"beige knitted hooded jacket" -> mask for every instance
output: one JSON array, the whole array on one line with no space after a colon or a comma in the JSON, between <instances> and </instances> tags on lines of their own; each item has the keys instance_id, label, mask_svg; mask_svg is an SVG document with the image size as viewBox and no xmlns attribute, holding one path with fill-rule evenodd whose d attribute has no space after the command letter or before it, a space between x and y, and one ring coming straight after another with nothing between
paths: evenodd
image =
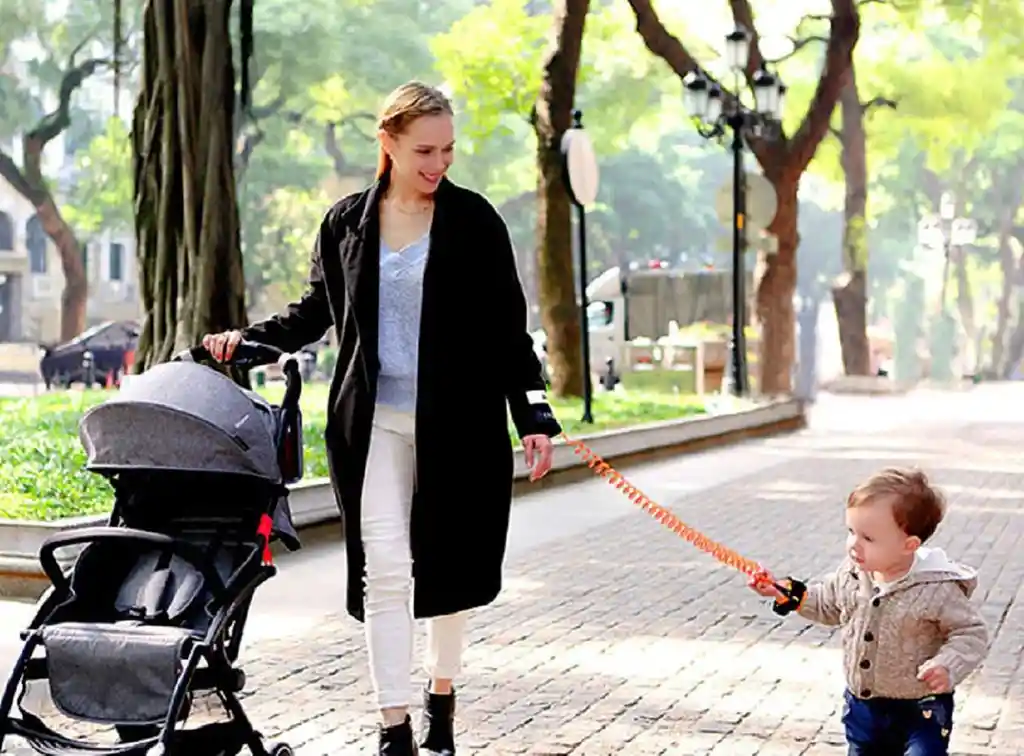
<instances>
[{"instance_id":1,"label":"beige knitted hooded jacket","mask_svg":"<svg viewBox=\"0 0 1024 756\"><path fill-rule=\"evenodd\" d=\"M917 677L920 666L930 660L947 668L954 688L985 660L989 637L985 624L969 599L978 584L974 569L952 562L939 548L920 548L913 567L905 577L891 584L876 585L870 576L848 560L823 580L809 585L807 595L798 612L802 617L821 624L841 627L846 681L852 694L861 698L921 699L933 693Z\"/></svg>"}]
</instances>

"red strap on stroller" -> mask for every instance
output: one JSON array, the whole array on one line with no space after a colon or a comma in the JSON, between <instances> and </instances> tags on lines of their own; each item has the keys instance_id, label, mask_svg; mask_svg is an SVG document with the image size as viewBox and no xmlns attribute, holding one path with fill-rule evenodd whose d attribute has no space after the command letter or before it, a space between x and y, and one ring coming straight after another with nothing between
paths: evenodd
<instances>
[{"instance_id":1,"label":"red strap on stroller","mask_svg":"<svg viewBox=\"0 0 1024 756\"><path fill-rule=\"evenodd\" d=\"M273 558L270 544L273 526L273 520L269 515L265 514L261 517L259 526L257 530L257 535L262 536L264 540L264 545L262 561L264 566L268 566L273 564Z\"/></svg>"}]
</instances>

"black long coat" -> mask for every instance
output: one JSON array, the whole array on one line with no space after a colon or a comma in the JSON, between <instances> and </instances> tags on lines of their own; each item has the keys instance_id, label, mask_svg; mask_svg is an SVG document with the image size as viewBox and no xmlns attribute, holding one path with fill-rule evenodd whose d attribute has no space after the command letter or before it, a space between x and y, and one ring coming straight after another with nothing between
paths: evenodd
<instances>
[{"instance_id":1,"label":"black long coat","mask_svg":"<svg viewBox=\"0 0 1024 756\"><path fill-rule=\"evenodd\" d=\"M507 430L506 400L519 435L557 435L561 430L543 393L545 385L526 325L527 307L508 231L498 212L483 196L443 179L436 193L429 252L424 275L416 415L416 473L411 522L415 616L440 616L488 604L500 593L511 503L513 452ZM293 352L321 338L333 324L340 348L330 391L325 439L332 483L345 521L348 568L348 612L362 622L365 566L360 530L361 496L374 412L378 371L379 203L388 182L387 173L366 191L343 198L328 211L319 229L306 294L283 313L246 328L243 337Z\"/></svg>"}]
</instances>

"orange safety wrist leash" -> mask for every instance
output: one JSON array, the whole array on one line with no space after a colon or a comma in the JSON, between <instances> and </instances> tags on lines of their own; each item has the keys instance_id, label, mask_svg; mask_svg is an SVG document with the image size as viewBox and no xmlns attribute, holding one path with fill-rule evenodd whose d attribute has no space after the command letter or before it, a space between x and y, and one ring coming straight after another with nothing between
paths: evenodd
<instances>
[{"instance_id":1,"label":"orange safety wrist leash","mask_svg":"<svg viewBox=\"0 0 1024 756\"><path fill-rule=\"evenodd\" d=\"M708 537L684 522L672 512L651 500L584 443L570 438L563 432L561 437L597 476L612 485L641 509L651 515L661 524L699 549L707 553L720 562L747 575L756 583L770 582L786 598L776 601L775 611L781 615L800 607L806 593L806 585L792 578L781 582L770 581L767 571L760 565Z\"/></svg>"}]
</instances>

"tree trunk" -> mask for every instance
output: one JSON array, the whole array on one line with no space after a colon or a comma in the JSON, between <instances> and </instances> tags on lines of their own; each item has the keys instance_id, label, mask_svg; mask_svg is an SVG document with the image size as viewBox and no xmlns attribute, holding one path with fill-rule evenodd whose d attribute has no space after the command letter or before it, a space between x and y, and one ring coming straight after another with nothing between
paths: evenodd
<instances>
[{"instance_id":1,"label":"tree trunk","mask_svg":"<svg viewBox=\"0 0 1024 756\"><path fill-rule=\"evenodd\" d=\"M31 167L40 165L43 144L29 136L25 141L26 171L22 172L7 155L0 153L0 175L22 196L33 205L42 228L57 249L60 256L64 283L61 300L60 341L65 343L85 331L87 314L88 286L82 247L74 232L61 213L41 173ZM30 178L33 174L37 174L35 182Z\"/></svg>"},{"instance_id":2,"label":"tree trunk","mask_svg":"<svg viewBox=\"0 0 1024 756\"><path fill-rule=\"evenodd\" d=\"M843 256L844 273L833 287L832 291L838 326L842 358L846 375L868 375L871 371L870 349L867 334L867 276L868 254L866 213L867 191L866 135L864 125L864 108L860 101L854 69L851 65L839 97L842 120L840 135L841 147L841 160L845 181Z\"/></svg>"},{"instance_id":3,"label":"tree trunk","mask_svg":"<svg viewBox=\"0 0 1024 756\"><path fill-rule=\"evenodd\" d=\"M993 339L993 349L991 361L991 370L994 375L1005 375L1004 355L1006 348L1007 333L1010 321L1010 312L1014 287L1015 260L1013 251L1011 231L1012 219L1007 223L1008 214L1004 213L1000 223L999 236L999 252L1002 276L1000 296L997 309L997 320L995 333Z\"/></svg>"},{"instance_id":4,"label":"tree trunk","mask_svg":"<svg viewBox=\"0 0 1024 756\"><path fill-rule=\"evenodd\" d=\"M1008 380L1012 378L1024 354L1024 301L1018 301L1017 323L1009 339L1009 343L1006 349L1006 355L1002 378Z\"/></svg>"},{"instance_id":5,"label":"tree trunk","mask_svg":"<svg viewBox=\"0 0 1024 756\"><path fill-rule=\"evenodd\" d=\"M582 396L584 371L590 367L582 364L581 336L574 278L571 203L564 181L561 142L564 133L572 125L572 113L586 16L589 8L589 0L556 0L554 11L554 41L546 55L541 86L532 121L537 140L538 190L538 218L537 271L541 321L546 334L548 361L552 393L556 396Z\"/></svg>"},{"instance_id":6,"label":"tree trunk","mask_svg":"<svg viewBox=\"0 0 1024 756\"><path fill-rule=\"evenodd\" d=\"M176 351L198 344L204 334L246 325L245 293L234 173L233 116L235 109L235 81L229 25L230 0L148 0L145 10L144 69L133 125L137 251L145 316L136 361L139 372L170 358Z\"/></svg>"},{"instance_id":7,"label":"tree trunk","mask_svg":"<svg viewBox=\"0 0 1024 756\"><path fill-rule=\"evenodd\" d=\"M777 212L771 229L778 239L778 252L767 257L767 264L757 289L757 313L762 329L760 368L760 391L765 397L791 394L792 378L791 371L795 356L795 313L793 302L797 281L796 251L799 244L798 221L798 199L799 175L794 180L786 177L773 183L778 199Z\"/></svg>"},{"instance_id":8,"label":"tree trunk","mask_svg":"<svg viewBox=\"0 0 1024 756\"><path fill-rule=\"evenodd\" d=\"M989 368L994 376L1005 376L1008 370L1007 349L1012 307L1018 274L1018 265L1014 250L1017 241L1014 236L1015 219L1024 197L1024 189L1021 185L1021 174L1024 169L1024 162L1016 162L1004 172L996 175L996 194L1000 200L998 223L999 255L1002 278L1000 295L997 308L997 321L993 341L993 350Z\"/></svg>"},{"instance_id":9,"label":"tree trunk","mask_svg":"<svg viewBox=\"0 0 1024 756\"><path fill-rule=\"evenodd\" d=\"M35 208L42 227L59 251L64 282L61 301L60 337L63 344L85 331L87 318L88 286L82 246L71 228L64 219L57 206L47 190L45 200Z\"/></svg>"},{"instance_id":10,"label":"tree trunk","mask_svg":"<svg viewBox=\"0 0 1024 756\"><path fill-rule=\"evenodd\" d=\"M957 303L965 339L964 357L961 367L964 372L971 372L975 370L978 357L976 353L977 331L974 314L974 303L972 287L966 265L967 255L967 250L962 246L951 251L954 261L954 273L957 286Z\"/></svg>"},{"instance_id":11,"label":"tree trunk","mask_svg":"<svg viewBox=\"0 0 1024 756\"><path fill-rule=\"evenodd\" d=\"M778 202L776 218L768 230L778 237L778 253L769 257L757 291L757 311L762 327L760 390L767 395L790 394L792 381L791 371L795 350L795 314L792 300L797 281L796 250L798 244L797 219L797 190L801 176L814 156L818 146L829 130L830 120L847 72L852 64L852 54L859 37L860 21L857 3L853 0L831 0L832 11L824 61L813 95L799 126L792 135L780 140L753 139L750 146L766 176L776 190ZM669 32L659 18L650 0L628 0L636 19L636 28L649 51L663 60L681 80L700 66L680 40ZM745 82L752 87L753 77L765 61L761 53L750 0L729 0L734 22L753 32L745 75Z\"/></svg>"},{"instance_id":12,"label":"tree trunk","mask_svg":"<svg viewBox=\"0 0 1024 756\"><path fill-rule=\"evenodd\" d=\"M108 62L102 59L90 59L76 65L73 55L69 66L62 76L59 88L59 98L56 108L42 117L38 123L24 135L21 168L4 151L0 149L0 174L12 188L33 205L42 227L59 251L65 282L62 297L60 333L62 342L72 339L85 329L88 294L88 284L81 245L73 230L62 216L42 170L42 156L47 145L71 125L71 99L85 80Z\"/></svg>"}]
</instances>

